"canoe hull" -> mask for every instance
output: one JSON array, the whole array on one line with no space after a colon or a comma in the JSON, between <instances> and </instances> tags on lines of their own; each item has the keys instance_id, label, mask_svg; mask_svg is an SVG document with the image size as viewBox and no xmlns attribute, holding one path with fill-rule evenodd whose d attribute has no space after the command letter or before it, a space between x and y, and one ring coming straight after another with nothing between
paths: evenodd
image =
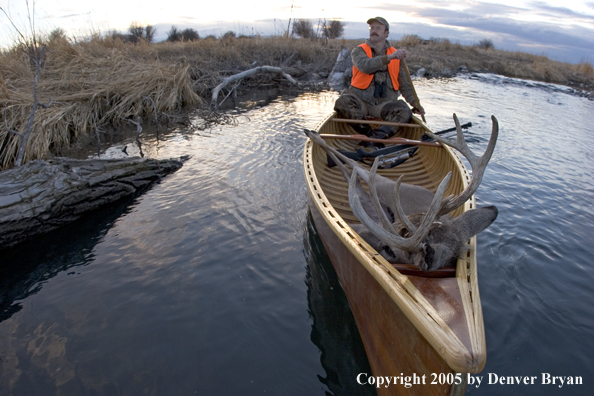
<instances>
[{"instance_id":1,"label":"canoe hull","mask_svg":"<svg viewBox=\"0 0 594 396\"><path fill-rule=\"evenodd\" d=\"M368 358L372 373L362 373L375 377L390 377L402 382L402 377L413 376L424 379L423 383L407 387L401 384L379 387L377 393L385 395L463 395L466 385L467 373L479 373L486 363L486 345L478 282L476 256L476 236L467 241L467 253L458 260L455 271L446 277L428 278L421 271L390 264L360 237L349 225L358 222L351 210L347 197L348 183L338 169L328 167L325 152L308 140L305 146L303 159L304 171L309 193L309 202L314 222L341 283L356 321ZM418 185L433 191L449 171L453 173L445 195L457 194L469 185L470 175L460 159L449 147L421 147L413 158L398 167L381 171L384 176L395 179L404 175L404 182ZM346 124L331 122L332 114L317 127L318 133L337 134L355 134ZM357 151L357 143L347 139L331 139L326 142L339 149ZM408 128L404 137L417 140L428 127L415 118L421 128ZM456 216L475 207L474 196L451 214Z\"/></svg>"},{"instance_id":2,"label":"canoe hull","mask_svg":"<svg viewBox=\"0 0 594 396\"><path fill-rule=\"evenodd\" d=\"M378 395L417 395L421 396L450 395L453 387L449 384L439 384L439 374L455 373L427 341L378 283L343 244L328 225L310 198L309 202L314 223L329 256L347 298L361 336L372 371L361 377L364 382L368 376L416 376L425 380L425 385L417 384L407 388L402 385L393 385L377 388ZM460 376L463 380L455 394L463 395L466 383L466 374ZM431 384L435 379L438 384Z\"/></svg>"}]
</instances>

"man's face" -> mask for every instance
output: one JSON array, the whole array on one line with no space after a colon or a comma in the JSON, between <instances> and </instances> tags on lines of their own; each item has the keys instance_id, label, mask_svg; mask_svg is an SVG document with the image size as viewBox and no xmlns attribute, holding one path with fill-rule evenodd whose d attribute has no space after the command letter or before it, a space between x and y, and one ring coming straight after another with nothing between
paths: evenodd
<instances>
[{"instance_id":1,"label":"man's face","mask_svg":"<svg viewBox=\"0 0 594 396\"><path fill-rule=\"evenodd\" d=\"M372 21L369 25L369 37L373 44L382 44L387 38L389 33L386 29L385 25L382 24L376 21Z\"/></svg>"}]
</instances>

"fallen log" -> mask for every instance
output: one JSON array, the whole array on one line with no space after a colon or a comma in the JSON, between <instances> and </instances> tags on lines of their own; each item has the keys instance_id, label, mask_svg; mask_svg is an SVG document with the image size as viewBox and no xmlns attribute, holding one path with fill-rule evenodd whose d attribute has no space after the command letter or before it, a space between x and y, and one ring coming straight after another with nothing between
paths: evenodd
<instances>
[{"instance_id":1,"label":"fallen log","mask_svg":"<svg viewBox=\"0 0 594 396\"><path fill-rule=\"evenodd\" d=\"M282 69L283 68L268 66L259 66L254 68L253 68L228 77L223 80L212 92L211 106L213 110L217 110L219 105L218 100L218 96L220 91L225 87L230 84L234 82L239 81L248 76L255 74L259 72L268 72L277 73L281 75L286 79L293 85L298 85L300 84Z\"/></svg>"},{"instance_id":2,"label":"fallen log","mask_svg":"<svg viewBox=\"0 0 594 396\"><path fill-rule=\"evenodd\" d=\"M188 157L162 160L134 158L103 160L80 160L64 158L31 161L20 167L0 172L0 249L9 247L39 235L47 233L78 219L87 213L144 191L150 184L179 169Z\"/></svg>"}]
</instances>

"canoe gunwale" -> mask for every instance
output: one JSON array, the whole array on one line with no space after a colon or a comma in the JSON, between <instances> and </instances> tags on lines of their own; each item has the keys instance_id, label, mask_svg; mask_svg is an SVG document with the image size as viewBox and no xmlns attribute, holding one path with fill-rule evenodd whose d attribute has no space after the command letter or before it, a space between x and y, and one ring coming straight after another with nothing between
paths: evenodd
<instances>
[{"instance_id":1,"label":"canoe gunwale","mask_svg":"<svg viewBox=\"0 0 594 396\"><path fill-rule=\"evenodd\" d=\"M457 262L456 278L462 298L471 345L470 351L443 319L431 304L407 276L401 273L382 257L353 230L335 209L326 196L316 174L313 156L314 144L309 140L305 143L303 162L306 181L311 198L317 209L333 232L350 252L388 294L392 300L428 342L454 371L464 373L477 373L483 370L486 360L486 346L481 304L478 289L478 281L476 267L476 236L469 241L469 250L466 256ZM458 155L450 147L439 148L446 151L456 163L463 178L464 188L468 185L470 176ZM474 195L464 206L461 212L475 207ZM317 126L318 132L335 115L331 114ZM428 130L427 126L415 116L414 121Z\"/></svg>"}]
</instances>

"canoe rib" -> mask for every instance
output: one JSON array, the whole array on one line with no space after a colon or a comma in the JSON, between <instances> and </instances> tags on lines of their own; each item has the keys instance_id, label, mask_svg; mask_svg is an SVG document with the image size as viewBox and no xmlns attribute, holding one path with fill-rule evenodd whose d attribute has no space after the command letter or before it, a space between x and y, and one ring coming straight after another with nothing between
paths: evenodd
<instances>
[{"instance_id":1,"label":"canoe rib","mask_svg":"<svg viewBox=\"0 0 594 396\"><path fill-rule=\"evenodd\" d=\"M346 183L340 174L330 177L327 173L338 171L324 166L325 156L321 149L308 140L304 150L304 170L311 201L323 220L340 242L369 274L410 322L454 372L475 373L482 371L486 361L486 346L476 267L476 237L469 240L469 253L457 263L456 278L442 279L427 279L404 275L399 272L352 230L345 220L355 221L346 202L341 202L340 214L335 207L335 203L325 194L329 187L338 191L331 192L333 196L346 188ZM433 190L447 171L452 170L457 183L450 182L451 190L445 194L452 194L454 189L465 188L469 182L469 174L458 156L449 148L427 148L419 149L418 157L413 158L419 166L432 169L432 174L411 179ZM317 127L319 133L349 133L349 127L331 121L332 114ZM453 214L457 215L475 206L474 197ZM340 279L350 304L360 296L348 294L349 286ZM405 137L418 139L424 129L410 128L415 135ZM439 297L453 295L451 304ZM434 295L427 293L432 288L440 292ZM376 375L396 375L401 373L377 373ZM421 121L415 118L416 123L427 128ZM364 320L354 313L358 323ZM393 175L403 172L394 168ZM329 179L333 186L324 185ZM346 147L343 140L338 146ZM450 169L443 169L446 163ZM323 237L324 244L329 247Z\"/></svg>"}]
</instances>

